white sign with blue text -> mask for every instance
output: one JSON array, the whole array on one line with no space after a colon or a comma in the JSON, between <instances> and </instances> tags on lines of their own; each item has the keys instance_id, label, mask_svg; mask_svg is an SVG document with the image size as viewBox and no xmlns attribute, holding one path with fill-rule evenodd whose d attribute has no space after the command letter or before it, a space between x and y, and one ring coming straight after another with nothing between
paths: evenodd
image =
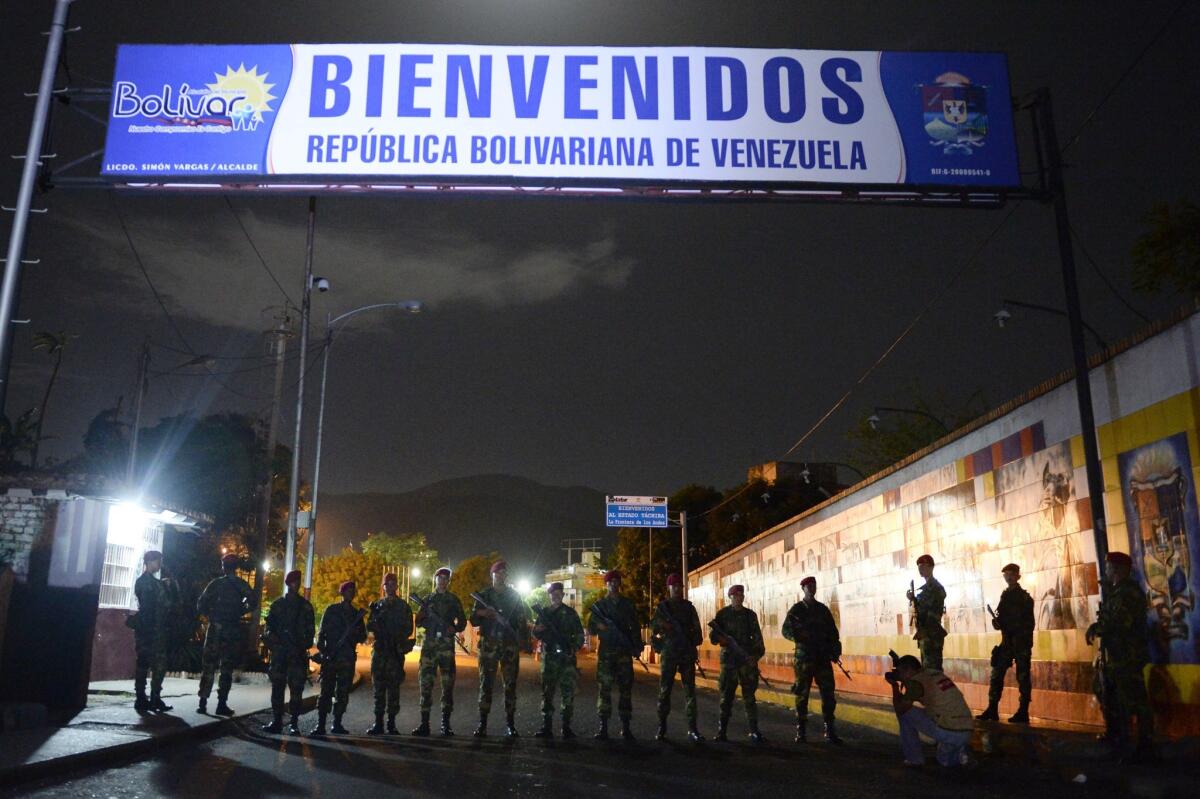
<instances>
[{"instance_id":1,"label":"white sign with blue text","mask_svg":"<svg viewBox=\"0 0 1200 799\"><path fill-rule=\"evenodd\" d=\"M664 497L626 496L606 496L606 527L669 527L668 512L668 499Z\"/></svg>"}]
</instances>

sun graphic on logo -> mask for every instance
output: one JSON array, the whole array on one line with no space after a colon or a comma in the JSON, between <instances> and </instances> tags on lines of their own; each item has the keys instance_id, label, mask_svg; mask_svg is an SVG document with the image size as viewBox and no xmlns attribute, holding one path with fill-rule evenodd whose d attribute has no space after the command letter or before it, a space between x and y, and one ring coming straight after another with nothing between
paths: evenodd
<instances>
[{"instance_id":1,"label":"sun graphic on logo","mask_svg":"<svg viewBox=\"0 0 1200 799\"><path fill-rule=\"evenodd\" d=\"M271 111L269 102L278 98L270 93L276 85L266 83L267 73L258 74L256 65L246 70L243 62L236 70L228 66L224 75L214 73L215 82L206 85L213 93L231 97L235 96L243 98L230 111L230 116L244 115L252 118L254 122L262 122L262 112Z\"/></svg>"}]
</instances>

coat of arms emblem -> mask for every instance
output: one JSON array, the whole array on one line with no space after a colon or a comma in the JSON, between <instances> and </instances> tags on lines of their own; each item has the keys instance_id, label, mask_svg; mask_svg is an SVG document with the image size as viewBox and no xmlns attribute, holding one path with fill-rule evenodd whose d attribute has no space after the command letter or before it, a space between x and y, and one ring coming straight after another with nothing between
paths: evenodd
<instances>
[{"instance_id":1,"label":"coat of arms emblem","mask_svg":"<svg viewBox=\"0 0 1200 799\"><path fill-rule=\"evenodd\" d=\"M932 84L921 86L924 116L924 129L931 138L931 145L941 147L944 154L971 154L975 148L982 147L988 131L988 125L986 88L972 83L968 77L956 72L948 72L938 76Z\"/></svg>"}]
</instances>

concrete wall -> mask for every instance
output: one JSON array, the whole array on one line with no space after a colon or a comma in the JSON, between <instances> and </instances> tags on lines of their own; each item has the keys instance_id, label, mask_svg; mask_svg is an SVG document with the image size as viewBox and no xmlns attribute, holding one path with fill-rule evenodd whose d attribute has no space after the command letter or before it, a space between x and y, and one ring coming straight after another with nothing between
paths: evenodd
<instances>
[{"instance_id":1,"label":"concrete wall","mask_svg":"<svg viewBox=\"0 0 1200 799\"><path fill-rule=\"evenodd\" d=\"M6 555L11 564L15 577L24 581L29 574L30 558L36 540L43 530L47 507L52 500L35 496L29 491L12 490L0 494L0 556Z\"/></svg>"},{"instance_id":2,"label":"concrete wall","mask_svg":"<svg viewBox=\"0 0 1200 799\"><path fill-rule=\"evenodd\" d=\"M936 575L947 589L945 666L976 709L986 704L989 653L1000 637L989 625L984 605L997 603L1004 586L999 569L1011 560L1023 566L1023 584L1037 602L1033 674L1035 716L1096 725L1101 719L1091 689L1095 649L1086 645L1083 633L1096 616L1099 581L1074 384L1063 378L1052 380L886 472L773 529L689 575L690 597L707 619L725 602L725 589L736 582L747 585L747 603L758 612L767 640L766 674L791 681L791 646L779 629L805 575L817 576L819 598L830 606L839 622L852 683L839 675L839 690L886 694L887 649L916 654L904 593L916 575L915 558L927 552L937 560ZM1132 553L1151 602L1146 618L1156 640L1153 665L1146 670L1160 722L1169 732L1200 734L1200 534L1195 487L1200 475L1200 313L1118 349L1090 372L1104 476L1109 549ZM1011 671L1004 708L1016 706Z\"/></svg>"}]
</instances>

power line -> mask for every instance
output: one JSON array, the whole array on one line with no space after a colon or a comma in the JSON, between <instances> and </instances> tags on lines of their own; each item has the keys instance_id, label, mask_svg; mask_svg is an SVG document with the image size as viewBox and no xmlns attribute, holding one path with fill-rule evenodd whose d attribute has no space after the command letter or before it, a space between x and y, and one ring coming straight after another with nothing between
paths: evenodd
<instances>
[{"instance_id":1,"label":"power line","mask_svg":"<svg viewBox=\"0 0 1200 799\"><path fill-rule=\"evenodd\" d=\"M297 307L286 290L269 267L265 259L250 235L241 218L234 207L228 195L222 195L228 208L235 218L247 241L253 250L263 268L288 302L293 308Z\"/></svg>"},{"instance_id":2,"label":"power line","mask_svg":"<svg viewBox=\"0 0 1200 799\"><path fill-rule=\"evenodd\" d=\"M1128 301L1099 266L1086 247L1081 237L1072 225L1070 231L1081 251L1092 268L1117 299L1130 311L1138 317L1145 323L1149 323L1150 319Z\"/></svg>"}]
</instances>

